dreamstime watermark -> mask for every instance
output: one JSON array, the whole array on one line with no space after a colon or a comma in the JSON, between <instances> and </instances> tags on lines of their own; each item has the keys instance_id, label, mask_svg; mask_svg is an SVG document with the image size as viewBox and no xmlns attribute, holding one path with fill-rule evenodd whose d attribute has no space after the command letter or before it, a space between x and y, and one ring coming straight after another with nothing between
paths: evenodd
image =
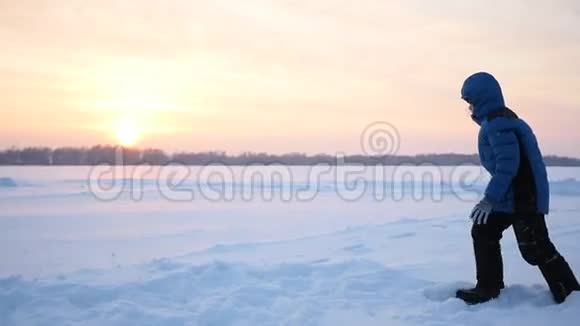
<instances>
[{"instance_id":1,"label":"dreamstime watermark","mask_svg":"<svg viewBox=\"0 0 580 326\"><path fill-rule=\"evenodd\" d=\"M389 123L384 121L377 121L366 126L361 134L360 141L360 147L365 154L371 156L396 155L400 148L400 135L396 127Z\"/></svg>"},{"instance_id":2,"label":"dreamstime watermark","mask_svg":"<svg viewBox=\"0 0 580 326\"><path fill-rule=\"evenodd\" d=\"M398 201L407 200L440 202L447 196L453 196L461 201L475 202L482 195L481 183L485 175L482 169L471 165L444 167L428 164L410 164L385 165L381 163L381 157L396 155L400 147L400 134L392 124L385 122L375 122L365 127L360 138L361 149L369 157L376 158L376 164L348 162L346 156L337 153L332 164L318 164L299 167L281 164L255 164L236 166L213 163L200 166L191 166L173 163L162 166L138 165L127 166L123 164L124 148L118 147L115 154L115 164L100 164L91 168L87 180L90 193L100 201L112 201L127 195L132 201L142 201L147 193L154 192L169 201L182 202L201 200L216 202L247 201L259 201L305 202L314 200L320 196L334 195L345 201L356 201L367 197L377 201Z\"/></svg>"}]
</instances>

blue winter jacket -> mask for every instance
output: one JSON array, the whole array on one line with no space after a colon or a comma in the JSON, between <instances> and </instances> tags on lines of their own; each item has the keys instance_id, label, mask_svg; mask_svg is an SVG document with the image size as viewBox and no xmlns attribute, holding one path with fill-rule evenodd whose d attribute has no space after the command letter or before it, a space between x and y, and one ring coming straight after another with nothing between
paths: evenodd
<instances>
[{"instance_id":1,"label":"blue winter jacket","mask_svg":"<svg viewBox=\"0 0 580 326\"><path fill-rule=\"evenodd\" d=\"M480 72L471 76L465 81L461 91L462 98L474 106L473 120L480 125L478 144L480 160L485 169L491 174L491 179L485 191L485 198L492 203L495 211L508 213L521 212L548 214L549 210L549 186L546 169L535 135L529 125L505 106L501 88L496 79L488 73Z\"/></svg>"}]
</instances>

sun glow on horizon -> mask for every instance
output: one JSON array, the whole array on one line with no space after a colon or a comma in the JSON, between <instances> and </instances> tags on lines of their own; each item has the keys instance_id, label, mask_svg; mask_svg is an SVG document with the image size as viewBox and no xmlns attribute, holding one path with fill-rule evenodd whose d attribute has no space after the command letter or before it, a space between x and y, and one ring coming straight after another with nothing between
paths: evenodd
<instances>
[{"instance_id":1,"label":"sun glow on horizon","mask_svg":"<svg viewBox=\"0 0 580 326\"><path fill-rule=\"evenodd\" d=\"M148 140L157 139L159 134L170 134L184 127L179 125L180 119L171 118L177 115L186 116L192 111L191 95L192 81L184 77L181 70L169 63L152 60L120 60L105 61L85 71L84 83L94 91L86 101L86 110L98 113L100 117L104 117L103 124L99 129L103 130L111 140L124 147L133 147L140 144L145 134ZM195 87L196 91L201 91L203 87Z\"/></svg>"},{"instance_id":2,"label":"sun glow on horizon","mask_svg":"<svg viewBox=\"0 0 580 326\"><path fill-rule=\"evenodd\" d=\"M138 141L140 137L140 132L135 121L132 119L123 119L118 122L116 132L117 140L119 144L125 147L131 147L135 145Z\"/></svg>"}]
</instances>

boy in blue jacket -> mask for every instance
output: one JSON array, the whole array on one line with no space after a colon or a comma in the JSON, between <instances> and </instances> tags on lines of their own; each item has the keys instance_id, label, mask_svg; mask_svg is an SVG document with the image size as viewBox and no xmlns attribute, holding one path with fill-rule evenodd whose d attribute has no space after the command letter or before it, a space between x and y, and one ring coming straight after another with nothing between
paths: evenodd
<instances>
[{"instance_id":1,"label":"boy in blue jacket","mask_svg":"<svg viewBox=\"0 0 580 326\"><path fill-rule=\"evenodd\" d=\"M472 118L480 127L478 144L481 163L491 175L491 179L485 191L485 197L476 205L471 214L473 222L472 233L475 254L477 275L477 284L475 288L458 290L456 296L469 304L483 303L497 297L504 287L503 276L503 265L500 246L503 231L513 225L521 254L528 263L539 268L547 283L556 303L562 303L574 291L580 291L580 286L567 262L559 253L550 240L544 216L549 213L549 186L546 169L536 138L531 128L505 105L500 85L492 75L480 71L466 79L461 92L462 98L468 103Z\"/></svg>"}]
</instances>

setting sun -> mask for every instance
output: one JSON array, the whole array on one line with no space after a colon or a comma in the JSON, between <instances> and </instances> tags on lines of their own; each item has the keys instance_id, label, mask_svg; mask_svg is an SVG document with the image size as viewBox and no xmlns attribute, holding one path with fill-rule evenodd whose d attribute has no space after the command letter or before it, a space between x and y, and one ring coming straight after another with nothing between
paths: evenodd
<instances>
[{"instance_id":1,"label":"setting sun","mask_svg":"<svg viewBox=\"0 0 580 326\"><path fill-rule=\"evenodd\" d=\"M117 126L117 131L116 129L118 143L123 146L128 147L134 146L138 140L140 135L138 129L134 120L125 119L120 121Z\"/></svg>"}]
</instances>

